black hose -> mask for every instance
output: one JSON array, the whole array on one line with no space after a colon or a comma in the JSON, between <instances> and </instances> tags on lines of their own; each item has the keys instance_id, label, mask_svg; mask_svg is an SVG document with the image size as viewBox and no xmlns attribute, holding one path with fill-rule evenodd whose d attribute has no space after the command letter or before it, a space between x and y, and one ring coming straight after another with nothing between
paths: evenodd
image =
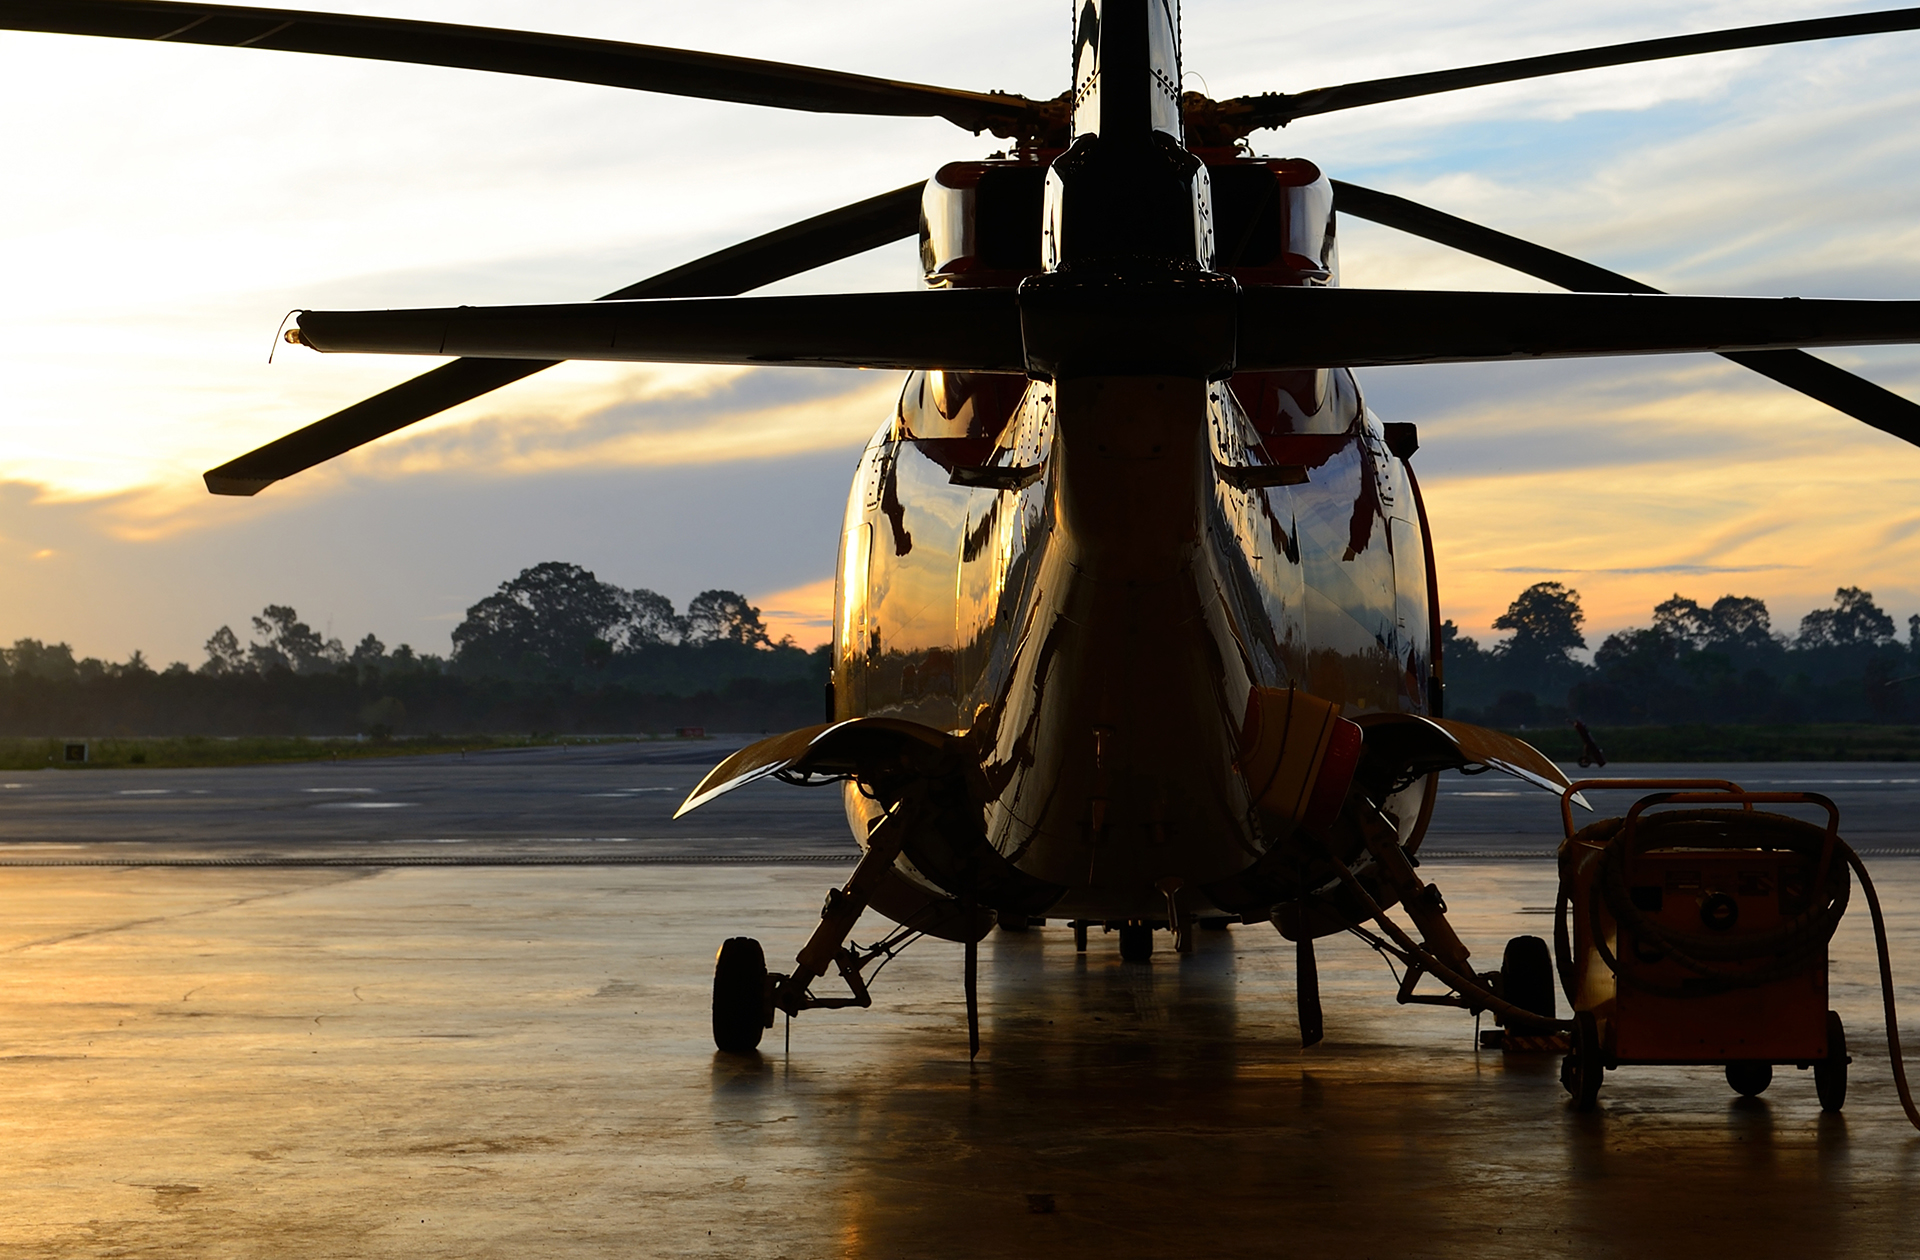
<instances>
[{"instance_id":1,"label":"black hose","mask_svg":"<svg viewBox=\"0 0 1920 1260\"><path fill-rule=\"evenodd\" d=\"M1841 840L1835 845L1859 879L1869 907L1874 929L1879 962L1889 1059L1901 1104L1909 1121L1916 1129L1920 1129L1920 1109L1916 1108L1905 1073L1903 1055L1899 1040L1894 992L1887 935L1882 912L1873 884L1856 852Z\"/></svg>"}]
</instances>

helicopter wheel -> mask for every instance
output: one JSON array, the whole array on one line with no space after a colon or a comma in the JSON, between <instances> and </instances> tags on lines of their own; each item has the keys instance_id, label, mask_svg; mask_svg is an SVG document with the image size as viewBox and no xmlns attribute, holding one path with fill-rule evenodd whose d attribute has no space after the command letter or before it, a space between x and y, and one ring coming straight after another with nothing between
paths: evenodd
<instances>
[{"instance_id":1,"label":"helicopter wheel","mask_svg":"<svg viewBox=\"0 0 1920 1260\"><path fill-rule=\"evenodd\" d=\"M1153 954L1153 929L1150 924L1129 923L1119 927L1120 953L1123 961L1135 963L1147 963Z\"/></svg>"},{"instance_id":2,"label":"helicopter wheel","mask_svg":"<svg viewBox=\"0 0 1920 1260\"><path fill-rule=\"evenodd\" d=\"M1756 1097L1767 1089L1773 1079L1773 1067L1771 1063L1756 1061L1734 1061L1726 1064L1725 1073L1729 1086L1744 1097Z\"/></svg>"},{"instance_id":3,"label":"helicopter wheel","mask_svg":"<svg viewBox=\"0 0 1920 1260\"><path fill-rule=\"evenodd\" d=\"M757 1050L764 1029L770 1025L768 973L762 948L757 940L742 937L725 940L717 954L712 1003L712 1028L716 1047L723 1052L744 1054Z\"/></svg>"},{"instance_id":4,"label":"helicopter wheel","mask_svg":"<svg viewBox=\"0 0 1920 1260\"><path fill-rule=\"evenodd\" d=\"M1501 996L1515 1006L1552 1021L1557 1013L1555 994L1556 981L1552 957L1544 940L1536 936L1520 936L1511 939L1505 948L1501 971ZM1518 1030L1523 1033L1531 1031L1523 1028Z\"/></svg>"}]
</instances>

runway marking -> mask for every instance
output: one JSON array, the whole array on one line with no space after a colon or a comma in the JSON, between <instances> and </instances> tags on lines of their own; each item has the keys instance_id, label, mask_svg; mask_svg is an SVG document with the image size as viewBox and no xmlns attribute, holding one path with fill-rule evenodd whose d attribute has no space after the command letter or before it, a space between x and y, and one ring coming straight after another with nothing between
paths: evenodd
<instances>
[{"instance_id":1,"label":"runway marking","mask_svg":"<svg viewBox=\"0 0 1920 1260\"><path fill-rule=\"evenodd\" d=\"M133 789L119 791L116 795L125 796L146 796L172 794L172 789Z\"/></svg>"},{"instance_id":2,"label":"runway marking","mask_svg":"<svg viewBox=\"0 0 1920 1260\"><path fill-rule=\"evenodd\" d=\"M304 793L315 794L376 794L377 789L369 787L310 787L301 789Z\"/></svg>"},{"instance_id":3,"label":"runway marking","mask_svg":"<svg viewBox=\"0 0 1920 1260\"><path fill-rule=\"evenodd\" d=\"M351 801L349 802L331 802L319 804L313 807L317 809L389 809L413 807L414 802L378 801Z\"/></svg>"},{"instance_id":4,"label":"runway marking","mask_svg":"<svg viewBox=\"0 0 1920 1260\"><path fill-rule=\"evenodd\" d=\"M1450 791L1447 795L1457 797L1504 798L1516 798L1530 794L1517 791L1507 791L1487 790L1485 791Z\"/></svg>"},{"instance_id":5,"label":"runway marking","mask_svg":"<svg viewBox=\"0 0 1920 1260\"><path fill-rule=\"evenodd\" d=\"M1770 785L1908 785L1920 783L1920 778L1852 779L1824 778L1811 779L1763 780L1747 780L1756 783Z\"/></svg>"}]
</instances>

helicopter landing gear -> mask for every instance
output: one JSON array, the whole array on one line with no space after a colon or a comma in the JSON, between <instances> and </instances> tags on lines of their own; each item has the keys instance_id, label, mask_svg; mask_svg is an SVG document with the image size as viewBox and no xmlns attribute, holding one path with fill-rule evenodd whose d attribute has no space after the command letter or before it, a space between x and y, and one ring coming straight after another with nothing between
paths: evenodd
<instances>
[{"instance_id":1,"label":"helicopter landing gear","mask_svg":"<svg viewBox=\"0 0 1920 1260\"><path fill-rule=\"evenodd\" d=\"M752 938L736 937L724 942L717 954L712 1003L712 1027L716 1048L728 1053L745 1054L757 1049L764 1030L772 1024L772 987L761 944Z\"/></svg>"},{"instance_id":2,"label":"helicopter landing gear","mask_svg":"<svg viewBox=\"0 0 1920 1260\"><path fill-rule=\"evenodd\" d=\"M762 1030L771 1026L776 1010L795 1015L804 1009L872 1005L872 1000L861 972L877 958L889 957L918 933L904 928L867 949L848 948L845 940L868 903L872 890L897 858L906 834L904 800L871 833L866 851L843 887L829 891L818 926L797 956L795 970L787 975L767 972L761 945L750 938L732 938L722 946L716 964L713 1012L714 1043L722 1052L745 1053L757 1048ZM810 985L830 968L835 966L849 987L850 997L820 997L810 993Z\"/></svg>"},{"instance_id":3,"label":"helicopter landing gear","mask_svg":"<svg viewBox=\"0 0 1920 1260\"><path fill-rule=\"evenodd\" d=\"M1145 963L1150 961L1153 951L1153 927L1151 923L1129 922L1118 928L1120 952L1123 961L1133 963Z\"/></svg>"}]
</instances>

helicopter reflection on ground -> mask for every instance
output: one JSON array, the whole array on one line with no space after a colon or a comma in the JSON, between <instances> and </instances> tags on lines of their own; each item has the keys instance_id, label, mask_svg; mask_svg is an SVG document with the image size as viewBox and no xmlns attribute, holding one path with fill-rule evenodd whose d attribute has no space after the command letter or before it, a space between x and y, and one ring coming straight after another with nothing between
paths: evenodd
<instances>
[{"instance_id":1,"label":"helicopter reflection on ground","mask_svg":"<svg viewBox=\"0 0 1920 1260\"><path fill-rule=\"evenodd\" d=\"M393 870L9 869L0 1019L9 1092L0 1239L23 1255L281 1248L331 1255L612 1254L782 1256L1007 1255L1306 1249L1434 1255L1889 1253L1912 1231L1919 1168L1887 1080L1864 923L1841 928L1834 1001L1856 1031L1854 1088L1843 1115L1822 1115L1806 1076L1786 1070L1762 1099L1736 1100L1715 1070L1623 1069L1589 1116L1569 1110L1552 1061L1473 1052L1471 1020L1456 1011L1395 1008L1385 964L1357 942L1328 942L1320 964L1329 1040L1303 1054L1294 1024L1289 946L1266 927L1202 933L1195 954L1129 966L1099 933L1082 956L1063 927L992 935L982 949L983 1054L967 1062L957 946L926 940L888 965L871 1012L812 1013L769 1034L761 1056L715 1055L705 1023L715 925L796 941L815 915L824 872L808 866ZM1475 950L1544 926L1554 878L1548 862L1430 862ZM1889 906L1920 906L1920 862L1879 862ZM1896 910L1895 957L1920 958L1920 915Z\"/></svg>"}]
</instances>

